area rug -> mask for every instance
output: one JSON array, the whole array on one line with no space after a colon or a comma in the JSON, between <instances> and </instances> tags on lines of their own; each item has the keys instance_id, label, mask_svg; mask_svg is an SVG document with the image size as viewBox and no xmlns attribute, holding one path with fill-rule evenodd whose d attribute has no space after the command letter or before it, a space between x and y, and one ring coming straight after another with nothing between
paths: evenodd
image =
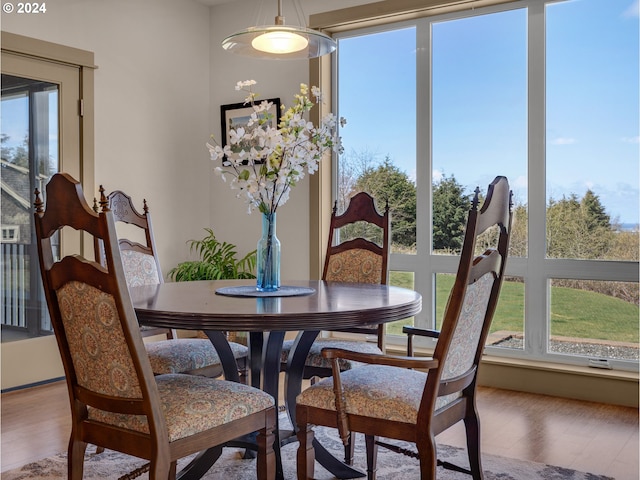
<instances>
[{"instance_id":1,"label":"area rug","mask_svg":"<svg viewBox=\"0 0 640 480\"><path fill-rule=\"evenodd\" d=\"M579 472L571 469L483 454L483 467L485 480L614 480L609 477ZM146 464L142 460L109 450L96 455L94 447L89 447L85 460L84 480L115 480ZM247 480L256 478L255 460L243 459L241 450L229 448L224 451L223 455L202 479L207 480ZM41 479L45 480L62 479L66 478L66 454L61 454L2 473L2 480ZM380 448L378 460L378 479L383 480L404 480L419 479L418 460ZM439 444L438 449L438 459L466 467L468 466L465 449ZM296 479L295 462L297 442L284 446L282 452L284 476L286 480ZM336 435L328 429L317 429L317 438L331 451L338 455L343 451L342 445ZM471 476L438 467L437 480L469 480ZM365 455L364 442L360 440L356 443L355 467L365 469ZM316 462L315 476L316 480L329 480L335 478ZM144 473L138 479L148 479L148 473ZM180 460L178 468L189 460ZM410 444L398 443L405 448Z\"/></svg>"}]
</instances>

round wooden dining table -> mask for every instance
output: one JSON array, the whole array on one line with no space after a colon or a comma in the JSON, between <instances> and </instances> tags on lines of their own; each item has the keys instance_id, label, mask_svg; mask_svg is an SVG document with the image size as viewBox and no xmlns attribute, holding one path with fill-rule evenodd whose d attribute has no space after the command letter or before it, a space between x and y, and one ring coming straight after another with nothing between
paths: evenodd
<instances>
[{"instance_id":1,"label":"round wooden dining table","mask_svg":"<svg viewBox=\"0 0 640 480\"><path fill-rule=\"evenodd\" d=\"M298 332L287 362L284 391L285 410L295 430L295 398L301 392L305 360L312 344L322 330L338 330L397 321L418 314L421 309L421 296L416 291L387 285L331 282L308 280L283 282L284 287L278 292L259 293L255 291L255 280L218 280L212 281L179 282L130 288L130 294L140 324L150 326L184 330L203 330L218 350L226 380L239 381L238 368L225 334L229 331L248 332L250 384L271 394L278 404L282 344L287 332ZM338 478L357 478L365 475L332 455L315 439L316 459ZM204 475L220 454L202 452L180 475L181 479L196 479ZM277 464L277 478L284 478L279 447L295 439L294 432L278 432L279 440L276 444Z\"/></svg>"}]
</instances>

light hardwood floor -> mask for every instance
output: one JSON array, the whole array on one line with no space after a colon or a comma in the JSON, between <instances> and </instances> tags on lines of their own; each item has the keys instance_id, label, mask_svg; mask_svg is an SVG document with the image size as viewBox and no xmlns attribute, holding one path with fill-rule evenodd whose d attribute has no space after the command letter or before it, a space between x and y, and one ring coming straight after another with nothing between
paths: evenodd
<instances>
[{"instance_id":1,"label":"light hardwood floor","mask_svg":"<svg viewBox=\"0 0 640 480\"><path fill-rule=\"evenodd\" d=\"M478 402L482 425L482 447L484 453L551 464L612 477L618 480L639 480L639 446L638 409L614 406L480 387ZM3 394L1 400L1 472L66 450L69 432L69 409L65 383L59 382L30 389ZM464 429L459 424L437 437L437 442L464 447Z\"/></svg>"}]
</instances>

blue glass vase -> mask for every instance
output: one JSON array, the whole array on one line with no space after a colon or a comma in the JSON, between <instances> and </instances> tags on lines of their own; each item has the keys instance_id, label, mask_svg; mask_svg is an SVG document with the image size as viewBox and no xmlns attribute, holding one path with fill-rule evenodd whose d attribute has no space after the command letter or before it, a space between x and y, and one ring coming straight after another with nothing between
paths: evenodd
<instances>
[{"instance_id":1,"label":"blue glass vase","mask_svg":"<svg viewBox=\"0 0 640 480\"><path fill-rule=\"evenodd\" d=\"M276 236L276 213L271 213L267 214L262 214L262 236L258 242L257 247L257 290L266 292L279 290L280 284L280 251L281 247L280 242Z\"/></svg>"}]
</instances>

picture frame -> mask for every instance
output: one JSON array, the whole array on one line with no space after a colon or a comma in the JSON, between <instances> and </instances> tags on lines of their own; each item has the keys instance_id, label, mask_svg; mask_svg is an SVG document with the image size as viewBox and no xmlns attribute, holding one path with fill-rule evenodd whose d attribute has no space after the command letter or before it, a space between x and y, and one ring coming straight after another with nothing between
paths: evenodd
<instances>
[{"instance_id":1,"label":"picture frame","mask_svg":"<svg viewBox=\"0 0 640 480\"><path fill-rule=\"evenodd\" d=\"M220 109L221 117L221 130L223 145L228 145L230 142L229 134L230 130L242 127L246 127L251 115L255 112L251 104L240 103L229 104L221 105ZM275 129L278 125L280 117L280 98L271 98L265 100L273 104L268 113L273 115L267 124ZM256 125L252 128L263 128L265 127ZM223 162L227 160L226 156Z\"/></svg>"}]
</instances>

